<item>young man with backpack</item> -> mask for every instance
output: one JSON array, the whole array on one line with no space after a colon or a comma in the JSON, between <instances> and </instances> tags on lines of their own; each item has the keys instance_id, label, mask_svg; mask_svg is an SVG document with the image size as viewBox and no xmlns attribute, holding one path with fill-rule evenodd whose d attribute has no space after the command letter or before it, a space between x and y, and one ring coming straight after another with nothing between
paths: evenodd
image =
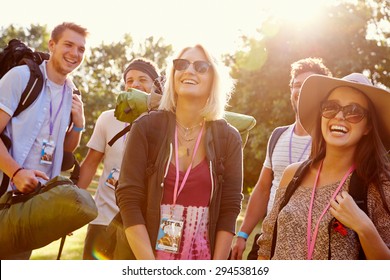
<instances>
[{"instance_id":1,"label":"young man with backpack","mask_svg":"<svg viewBox=\"0 0 390 280\"><path fill-rule=\"evenodd\" d=\"M3 141L0 141L0 170L10 178L10 189L24 193L32 192L37 186L39 181L43 182L60 174L64 151L73 152L78 146L85 123L83 104L79 95L73 94L75 87L68 75L78 68L84 58L86 39L88 33L86 29L73 23L62 23L53 29L49 42L50 58L42 63L39 67L42 73L44 80L42 89L35 101L15 117L14 114L30 76L30 70L26 65L14 67L7 72L0 80L0 131L6 134L13 146L8 150ZM29 259L31 251L8 257L11 259Z\"/></svg>"},{"instance_id":2,"label":"young man with backpack","mask_svg":"<svg viewBox=\"0 0 390 280\"><path fill-rule=\"evenodd\" d=\"M300 89L306 78L313 74L317 74L331 76L330 70L325 66L320 58L305 58L292 63L290 75L291 75L290 86L291 96L290 94L291 104L295 114L295 122L287 126L277 127L272 133L268 141L267 152L265 160L258 180L248 202L244 219L242 223L232 250L231 259L241 259L246 246L246 241L259 221L263 219L272 207L274 200L275 194L284 170L290 164L307 159L311 148L311 138L303 128L298 118L298 113L297 106ZM258 235L256 235L251 252L248 255L247 259L257 259L257 251L258 247L256 243Z\"/></svg>"}]
</instances>

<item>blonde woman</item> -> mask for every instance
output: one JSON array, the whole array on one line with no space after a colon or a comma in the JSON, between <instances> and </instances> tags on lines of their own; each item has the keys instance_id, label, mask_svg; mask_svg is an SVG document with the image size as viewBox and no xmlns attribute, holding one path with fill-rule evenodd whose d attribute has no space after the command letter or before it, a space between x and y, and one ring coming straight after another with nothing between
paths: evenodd
<instances>
[{"instance_id":1,"label":"blonde woman","mask_svg":"<svg viewBox=\"0 0 390 280\"><path fill-rule=\"evenodd\" d=\"M226 123L222 118L234 84L226 71L209 53L202 45L182 49L168 72L166 87L158 111L139 118L131 129L122 164L118 188L116 193L128 243L132 253L127 256L116 254L116 258L156 259L227 259L235 229L236 219L241 209L243 176L241 139L238 131ZM151 168L150 164L151 154L158 151Z\"/></svg>"}]
</instances>

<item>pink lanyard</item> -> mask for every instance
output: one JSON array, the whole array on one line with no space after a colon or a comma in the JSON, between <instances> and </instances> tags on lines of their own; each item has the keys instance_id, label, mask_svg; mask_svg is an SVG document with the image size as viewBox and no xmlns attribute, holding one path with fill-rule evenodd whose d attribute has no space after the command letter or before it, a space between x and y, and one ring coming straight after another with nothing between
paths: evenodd
<instances>
[{"instance_id":1,"label":"pink lanyard","mask_svg":"<svg viewBox=\"0 0 390 280\"><path fill-rule=\"evenodd\" d=\"M307 229L307 238L308 254L307 259L310 260L312 259L315 244L319 226L320 222L325 214L328 210L330 206L330 201L334 199L339 192L349 175L354 171L355 167L354 163L346 173L340 182L338 188L336 189L327 205L324 209L322 213L317 222L313 235L311 233L312 216L312 212L314 201L314 199L319 177L322 167L323 161L322 161L319 167L316 177L312 192L309 210L308 216Z\"/></svg>"},{"instance_id":2,"label":"pink lanyard","mask_svg":"<svg viewBox=\"0 0 390 280\"><path fill-rule=\"evenodd\" d=\"M204 122L201 129L201 130L198 135L196 143L194 149L190 165L188 167L182 182L179 189L178 190L179 180L179 167L178 146L178 137L177 126L176 124L175 133L175 154L176 174L175 185L174 189L173 204L174 206L176 204L177 198L184 187L185 184L187 180L192 167L195 156L199 146L204 127Z\"/></svg>"}]
</instances>

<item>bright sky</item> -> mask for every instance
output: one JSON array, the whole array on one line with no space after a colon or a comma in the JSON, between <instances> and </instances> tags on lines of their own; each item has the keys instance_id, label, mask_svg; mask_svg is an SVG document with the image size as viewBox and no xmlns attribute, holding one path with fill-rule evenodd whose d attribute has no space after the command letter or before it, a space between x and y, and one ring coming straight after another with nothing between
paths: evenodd
<instances>
[{"instance_id":1,"label":"bright sky","mask_svg":"<svg viewBox=\"0 0 390 280\"><path fill-rule=\"evenodd\" d=\"M175 50L196 42L204 44L216 54L231 53L240 45L240 35L256 36L256 31L264 17L266 9L277 16L303 21L315 16L324 2L330 2L336 0L164 0L111 0L107 1L95 0L66 0L62 1L44 0L18 0L3 2L6 7L1 14L0 21L0 27L6 27L10 24L27 27L31 24L47 24L50 31L55 25L64 21L72 21L87 27L91 34L89 38L90 45L96 45L104 41L106 43L122 40L124 33L129 33L137 44L144 41L146 37L164 38L165 43L172 44Z\"/></svg>"}]
</instances>

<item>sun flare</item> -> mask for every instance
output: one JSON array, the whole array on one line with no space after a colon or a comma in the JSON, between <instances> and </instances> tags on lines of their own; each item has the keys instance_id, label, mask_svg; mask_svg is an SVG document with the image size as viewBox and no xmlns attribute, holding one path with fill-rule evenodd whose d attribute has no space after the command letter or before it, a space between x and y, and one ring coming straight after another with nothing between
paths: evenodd
<instances>
[{"instance_id":1,"label":"sun flare","mask_svg":"<svg viewBox=\"0 0 390 280\"><path fill-rule=\"evenodd\" d=\"M286 21L294 23L303 23L308 24L315 19L322 13L323 7L331 2L335 2L337 0L296 0L292 1L288 0L275 0L271 1L267 1L265 4L265 7L270 15L278 19L286 20Z\"/></svg>"}]
</instances>

